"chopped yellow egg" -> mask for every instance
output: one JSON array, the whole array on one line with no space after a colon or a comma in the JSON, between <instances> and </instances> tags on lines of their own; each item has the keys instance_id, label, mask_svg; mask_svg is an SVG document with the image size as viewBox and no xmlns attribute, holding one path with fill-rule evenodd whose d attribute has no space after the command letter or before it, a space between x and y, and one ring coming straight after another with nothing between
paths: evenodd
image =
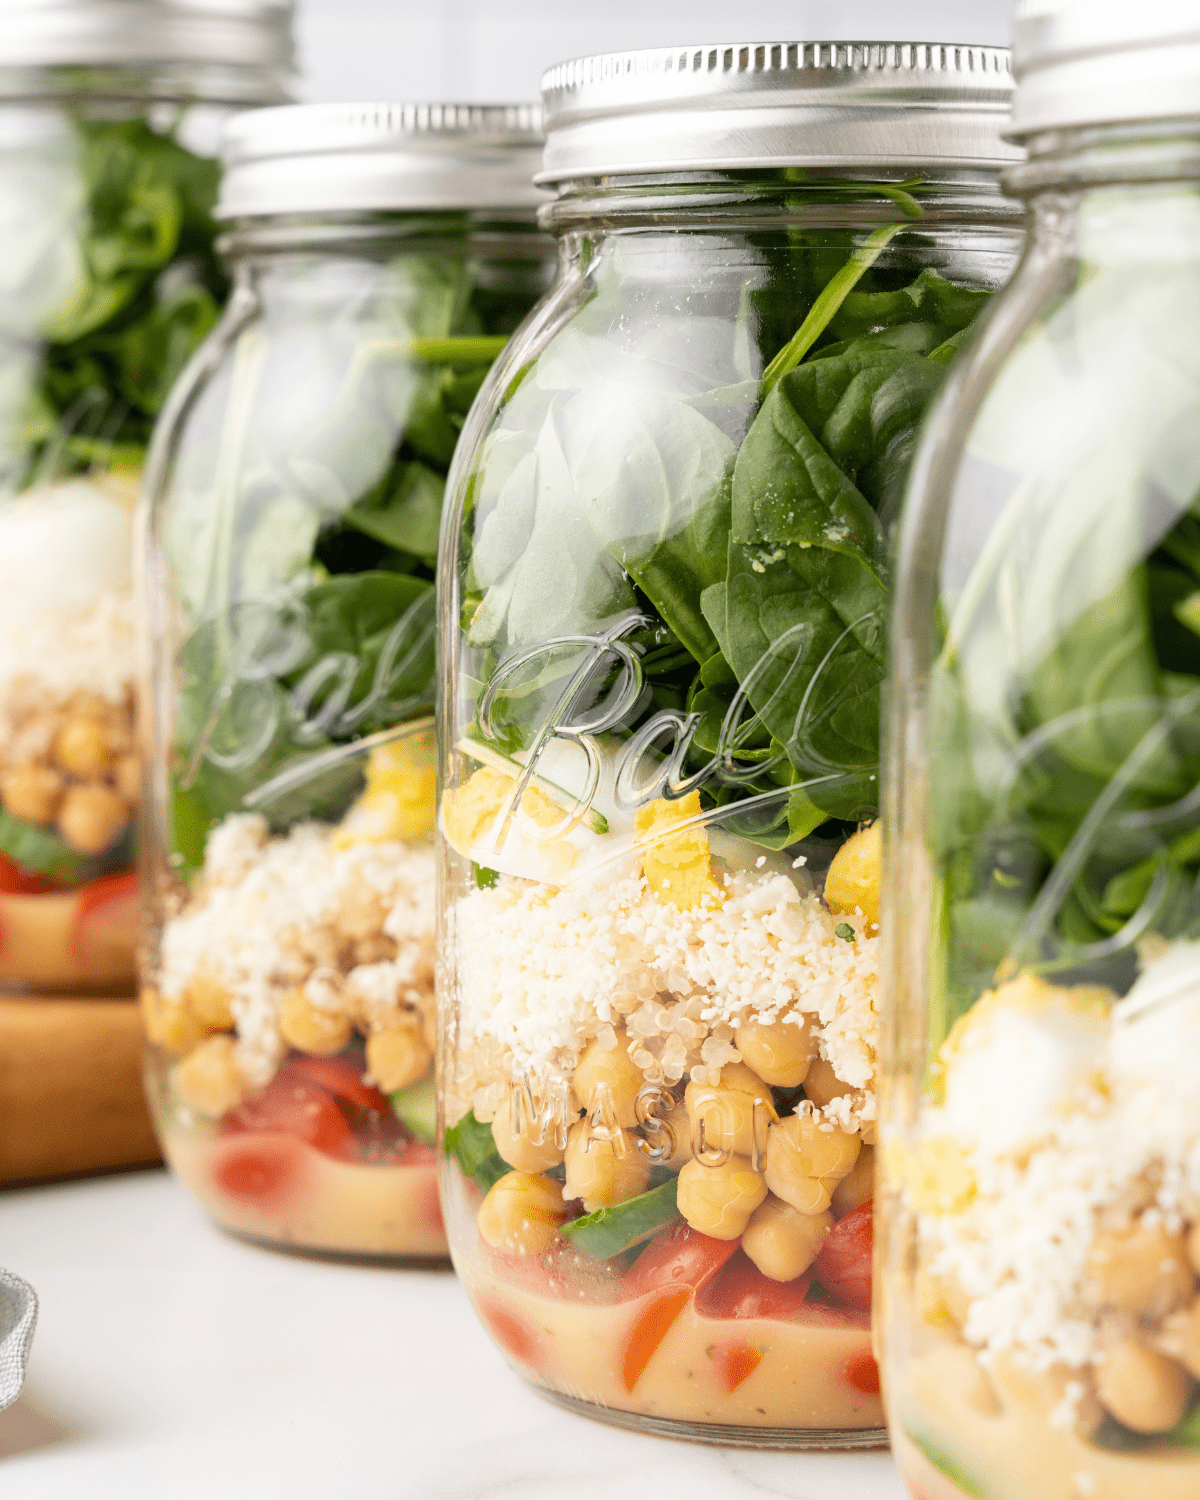
<instances>
[{"instance_id":1,"label":"chopped yellow egg","mask_svg":"<svg viewBox=\"0 0 1200 1500\"><path fill-rule=\"evenodd\" d=\"M635 818L636 831L644 837L643 871L650 889L681 910L694 909L707 895L716 899L722 894L711 872L709 842L706 830L698 825L676 833L669 832L673 827L701 813L699 792L694 790L679 800L658 799L638 809Z\"/></svg>"},{"instance_id":2,"label":"chopped yellow egg","mask_svg":"<svg viewBox=\"0 0 1200 1500\"><path fill-rule=\"evenodd\" d=\"M442 800L442 820L447 839L459 854L486 864L489 851L483 843L512 790L514 779L486 766L475 771L463 784L446 792ZM564 813L536 784L530 784L522 795L521 808L522 817L538 829L550 829L563 821ZM556 880L565 877L575 862L576 851L567 839L555 839L541 843L538 848L546 879Z\"/></svg>"},{"instance_id":3,"label":"chopped yellow egg","mask_svg":"<svg viewBox=\"0 0 1200 1500\"><path fill-rule=\"evenodd\" d=\"M1026 972L993 991L989 991L955 1022L940 1049L938 1058L947 1071L969 1052L990 1048L997 1020L1007 1013L1048 1016L1055 1013L1064 1020L1077 1019L1089 1027L1105 1027L1115 996L1107 987L1095 985L1055 987L1038 975Z\"/></svg>"},{"instance_id":4,"label":"chopped yellow egg","mask_svg":"<svg viewBox=\"0 0 1200 1500\"><path fill-rule=\"evenodd\" d=\"M880 907L882 851L882 824L878 821L850 837L834 856L826 876L824 899L830 910L840 914L851 914L859 910L867 920L869 933L877 929Z\"/></svg>"},{"instance_id":5,"label":"chopped yellow egg","mask_svg":"<svg viewBox=\"0 0 1200 1500\"><path fill-rule=\"evenodd\" d=\"M912 1152L901 1145L894 1146L889 1153L890 1168L906 1185L912 1202L919 1212L931 1214L956 1214L964 1211L974 1199L977 1185L966 1150L957 1140L947 1135L924 1141Z\"/></svg>"},{"instance_id":6,"label":"chopped yellow egg","mask_svg":"<svg viewBox=\"0 0 1200 1500\"><path fill-rule=\"evenodd\" d=\"M365 791L348 812L333 839L334 847L344 848L358 843L413 840L429 834L434 826L436 811L436 752L433 734L410 735L372 750L367 759Z\"/></svg>"}]
</instances>

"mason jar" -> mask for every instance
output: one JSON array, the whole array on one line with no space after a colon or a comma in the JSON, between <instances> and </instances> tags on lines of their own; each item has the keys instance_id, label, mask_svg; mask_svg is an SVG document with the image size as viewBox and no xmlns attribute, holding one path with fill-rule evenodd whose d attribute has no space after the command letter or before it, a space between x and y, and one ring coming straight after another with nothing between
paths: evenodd
<instances>
[{"instance_id":1,"label":"mason jar","mask_svg":"<svg viewBox=\"0 0 1200 1500\"><path fill-rule=\"evenodd\" d=\"M557 190L542 219L562 244L558 281L485 382L454 461L442 547L440 832L443 1196L455 1266L485 1324L517 1371L556 1402L623 1425L724 1442L854 1446L879 1442L882 1414L870 1327L880 836L875 814L889 537L918 420L1019 250L1019 212L998 190L1009 59L996 49L797 43L650 51L569 63L547 73L544 182Z\"/></svg>"},{"instance_id":2,"label":"mason jar","mask_svg":"<svg viewBox=\"0 0 1200 1500\"><path fill-rule=\"evenodd\" d=\"M1193 6L1085 7L1037 2L1017 6L1014 133L1029 155L1004 181L1031 209L1029 250L933 416L913 469L897 569L887 827L890 1018L883 1047L882 1338L893 1445L912 1496L925 1500L1182 1500L1200 1493L1200 803L1200 446L1200 21Z\"/></svg>"},{"instance_id":3,"label":"mason jar","mask_svg":"<svg viewBox=\"0 0 1200 1500\"><path fill-rule=\"evenodd\" d=\"M152 757L144 866L150 918L141 988L151 1109L169 1165L222 1227L288 1248L390 1258L445 1255L434 1152L434 567L445 474L470 404L493 360L549 282L554 245L534 224L541 113L535 106L322 105L259 111L232 123L218 215L235 286L226 314L179 383L157 432L145 484L146 734Z\"/></svg>"},{"instance_id":4,"label":"mason jar","mask_svg":"<svg viewBox=\"0 0 1200 1500\"><path fill-rule=\"evenodd\" d=\"M53 6L17 0L0 15L0 612L0 988L132 991L139 915L133 844L140 776L134 741L134 630L131 596L131 517L150 428L174 378L218 316L228 285L215 251L216 143L224 120L237 109L286 98L292 59L290 0L185 1L69 0Z\"/></svg>"}]
</instances>

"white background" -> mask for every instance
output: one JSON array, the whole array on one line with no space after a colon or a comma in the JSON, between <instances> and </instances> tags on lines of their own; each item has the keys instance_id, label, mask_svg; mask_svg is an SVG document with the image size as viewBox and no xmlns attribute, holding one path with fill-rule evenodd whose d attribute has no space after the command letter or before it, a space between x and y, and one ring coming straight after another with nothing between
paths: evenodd
<instances>
[{"instance_id":1,"label":"white background","mask_svg":"<svg viewBox=\"0 0 1200 1500\"><path fill-rule=\"evenodd\" d=\"M506 101L536 98L543 68L573 56L638 47L712 42L822 39L1007 43L1013 0L796 0L297 0L302 74L301 97L308 100L421 100Z\"/></svg>"}]
</instances>

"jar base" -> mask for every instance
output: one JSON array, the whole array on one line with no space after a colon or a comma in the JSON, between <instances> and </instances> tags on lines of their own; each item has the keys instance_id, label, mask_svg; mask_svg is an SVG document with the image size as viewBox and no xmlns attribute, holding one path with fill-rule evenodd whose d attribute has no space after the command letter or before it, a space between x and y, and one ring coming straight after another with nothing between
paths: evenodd
<instances>
[{"instance_id":1,"label":"jar base","mask_svg":"<svg viewBox=\"0 0 1200 1500\"><path fill-rule=\"evenodd\" d=\"M231 1228L210 1214L208 1219L223 1235L257 1249L301 1259L385 1269L390 1268L417 1271L452 1271L449 1253L437 1255L395 1252L377 1252L333 1249L284 1241Z\"/></svg>"},{"instance_id":2,"label":"jar base","mask_svg":"<svg viewBox=\"0 0 1200 1500\"><path fill-rule=\"evenodd\" d=\"M613 1426L669 1439L729 1447L764 1448L780 1450L858 1450L885 1449L890 1445L886 1428L801 1430L791 1428L738 1426L667 1419L602 1406L551 1390L532 1381L526 1381L532 1390L551 1403L571 1413Z\"/></svg>"}]
</instances>

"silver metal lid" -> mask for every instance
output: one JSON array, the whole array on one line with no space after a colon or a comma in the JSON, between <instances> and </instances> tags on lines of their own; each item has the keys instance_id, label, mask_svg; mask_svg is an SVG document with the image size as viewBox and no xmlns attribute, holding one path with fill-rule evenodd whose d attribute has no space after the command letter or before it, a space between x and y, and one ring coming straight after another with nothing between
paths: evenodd
<instances>
[{"instance_id":1,"label":"silver metal lid","mask_svg":"<svg viewBox=\"0 0 1200 1500\"><path fill-rule=\"evenodd\" d=\"M1009 53L1002 48L928 43L860 42L765 42L652 49L591 57L555 65L543 77L547 140L540 182L553 183L573 177L706 169L723 170L772 167L927 166L1000 167L1022 158L1002 137L1012 97Z\"/></svg>"},{"instance_id":2,"label":"silver metal lid","mask_svg":"<svg viewBox=\"0 0 1200 1500\"><path fill-rule=\"evenodd\" d=\"M546 201L546 195L532 184L542 147L541 110L538 105L406 104L301 105L253 111L231 120L225 137L225 172L216 216L230 219L282 214L437 209L530 209Z\"/></svg>"},{"instance_id":3,"label":"silver metal lid","mask_svg":"<svg viewBox=\"0 0 1200 1500\"><path fill-rule=\"evenodd\" d=\"M0 69L31 69L64 66L126 70L141 68L224 68L243 75L232 79L228 90L234 98L264 101L287 98L296 63L292 30L293 0L0 0Z\"/></svg>"},{"instance_id":4,"label":"silver metal lid","mask_svg":"<svg viewBox=\"0 0 1200 1500\"><path fill-rule=\"evenodd\" d=\"M1018 82L1010 134L1015 140L1046 130L1138 120L1200 117L1200 0L1038 0L1018 0L1014 17L1014 65Z\"/></svg>"}]
</instances>

